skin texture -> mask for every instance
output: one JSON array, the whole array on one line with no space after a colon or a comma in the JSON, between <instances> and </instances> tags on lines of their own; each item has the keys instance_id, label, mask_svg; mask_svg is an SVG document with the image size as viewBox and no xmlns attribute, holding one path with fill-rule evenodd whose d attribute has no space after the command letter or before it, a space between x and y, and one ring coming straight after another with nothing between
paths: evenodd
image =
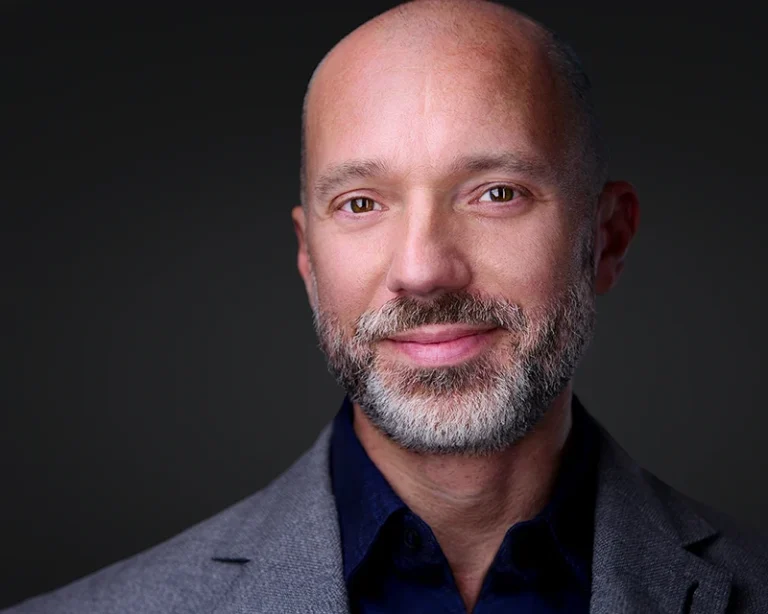
<instances>
[{"instance_id":1,"label":"skin texture","mask_svg":"<svg viewBox=\"0 0 768 614\"><path fill-rule=\"evenodd\" d=\"M594 294L603 294L615 286L638 223L638 200L634 188L624 181L608 181L596 191L580 171L565 88L542 50L546 33L532 21L506 8L483 2L414 2L380 15L348 35L326 56L313 77L306 105L307 198L291 212L299 244L298 266L314 310L320 306L350 331L358 317L404 295L429 301L447 293L473 292L514 302L535 316L581 274L584 232L593 237L591 281ZM355 406L355 429L367 453L405 503L431 526L448 560L468 611L474 607L485 575L508 527L536 515L547 502L571 426L570 381L548 406L536 427L508 448L489 454L423 454L401 447L374 425L359 405ZM520 169L454 169L458 157L511 155L524 163ZM489 202L487 190L500 184L514 188L514 198L508 202ZM360 160L379 162L378 167L340 179L339 171ZM378 350L391 361L407 360L382 343ZM354 213L348 200L361 197L369 211Z\"/></svg>"}]
</instances>

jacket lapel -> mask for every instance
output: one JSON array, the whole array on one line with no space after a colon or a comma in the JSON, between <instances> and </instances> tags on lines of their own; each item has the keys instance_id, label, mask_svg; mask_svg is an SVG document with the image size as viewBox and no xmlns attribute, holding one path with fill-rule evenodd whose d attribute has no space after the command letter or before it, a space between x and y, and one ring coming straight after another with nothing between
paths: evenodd
<instances>
[{"instance_id":1,"label":"jacket lapel","mask_svg":"<svg viewBox=\"0 0 768 614\"><path fill-rule=\"evenodd\" d=\"M346 588L343 580L342 557L336 508L332 492L328 460L330 425L322 431L314 445L293 466L253 499L252 510L244 510L243 523L223 539L214 558L225 564L237 564L242 570L213 612L217 614L307 614L343 614L348 612Z\"/></svg>"},{"instance_id":2,"label":"jacket lapel","mask_svg":"<svg viewBox=\"0 0 768 614\"><path fill-rule=\"evenodd\" d=\"M602 438L597 489L591 614L722 614L726 609L731 588L732 574L707 562L695 554L697 546L715 538L717 531L702 518L665 484L637 465L612 437L595 421Z\"/></svg>"},{"instance_id":3,"label":"jacket lapel","mask_svg":"<svg viewBox=\"0 0 768 614\"><path fill-rule=\"evenodd\" d=\"M718 532L662 482L638 466L602 426L589 416L602 433L595 520L591 614L724 614L730 593L732 574L696 556L696 547L716 537ZM331 426L326 426L311 449L286 472L263 491L244 501L243 521L220 541L213 558L225 565L239 565L240 572L214 610L216 614L255 614L280 613L347 614L348 608L342 566L341 547L336 509L331 487L328 458Z\"/></svg>"}]
</instances>

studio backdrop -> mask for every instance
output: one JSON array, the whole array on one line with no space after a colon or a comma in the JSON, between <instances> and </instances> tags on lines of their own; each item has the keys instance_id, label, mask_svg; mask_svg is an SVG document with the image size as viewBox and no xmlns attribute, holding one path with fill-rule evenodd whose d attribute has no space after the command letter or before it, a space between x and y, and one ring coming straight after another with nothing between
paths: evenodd
<instances>
[{"instance_id":1,"label":"studio backdrop","mask_svg":"<svg viewBox=\"0 0 768 614\"><path fill-rule=\"evenodd\" d=\"M315 65L338 38L394 3L272 3L100 2L21 0L0 4L0 204L0 463L4 475L0 513L0 607L53 588L161 541L266 485L306 449L339 407L344 394L333 382L316 345L307 298L296 270L296 245L289 213L298 200L300 117L304 88ZM768 254L765 167L766 42L757 4L699 5L692 11L666 3L573 2L564 0L513 4L557 31L577 49L590 76L612 154L611 177L631 180L641 195L641 226L618 288L599 300L597 335L577 375L575 390L586 406L636 459L674 487L763 530L768 530L766 368L765 267Z\"/></svg>"}]
</instances>

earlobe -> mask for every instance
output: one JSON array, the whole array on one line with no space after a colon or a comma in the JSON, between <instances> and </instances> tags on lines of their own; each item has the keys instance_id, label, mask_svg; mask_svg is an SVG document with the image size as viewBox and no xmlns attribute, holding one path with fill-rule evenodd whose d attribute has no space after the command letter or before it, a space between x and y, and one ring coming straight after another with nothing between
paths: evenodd
<instances>
[{"instance_id":1,"label":"earlobe","mask_svg":"<svg viewBox=\"0 0 768 614\"><path fill-rule=\"evenodd\" d=\"M630 244L637 231L639 223L639 200L636 188L626 181L612 181L606 183L600 196L598 208L598 225L596 243L596 265L595 290L597 294L604 294L616 285L620 274L624 267L624 261Z\"/></svg>"}]
</instances>

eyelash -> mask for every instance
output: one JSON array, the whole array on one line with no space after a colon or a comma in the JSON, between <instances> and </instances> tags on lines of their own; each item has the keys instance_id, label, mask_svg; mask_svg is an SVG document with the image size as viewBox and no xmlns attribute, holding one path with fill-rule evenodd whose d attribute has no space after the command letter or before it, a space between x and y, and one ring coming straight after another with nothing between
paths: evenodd
<instances>
[{"instance_id":1,"label":"eyelash","mask_svg":"<svg viewBox=\"0 0 768 614\"><path fill-rule=\"evenodd\" d=\"M530 192L518 186L511 184L499 183L501 184L495 184L488 187L482 192L477 200L487 193L495 189L502 188L507 188L511 190L517 197L526 197L530 196ZM489 202L496 202L494 201L486 201ZM500 201L503 202L510 202L508 201ZM510 200L517 200L514 198Z\"/></svg>"},{"instance_id":2,"label":"eyelash","mask_svg":"<svg viewBox=\"0 0 768 614\"><path fill-rule=\"evenodd\" d=\"M474 202L479 202L479 199L486 194L491 191L498 188L510 188L517 197L512 199L509 201L482 201L485 202L496 202L507 203L516 200L520 197L526 197L530 196L530 192L518 186L511 184L500 183L492 185L486 188ZM356 213L349 211L343 211L343 207L355 200L366 199L371 200L380 206L382 204L369 197L356 195L348 198L341 202L335 209L353 216L360 216L365 214L363 213ZM372 213L376 211L375 209L374 211L364 213Z\"/></svg>"},{"instance_id":3,"label":"eyelash","mask_svg":"<svg viewBox=\"0 0 768 614\"><path fill-rule=\"evenodd\" d=\"M342 201L339 206L336 207L337 210L341 211L345 205L350 203L356 200L370 200L377 204L380 206L382 204L369 197L363 196L353 196ZM363 215L360 213L355 213L351 211L342 211L346 213L350 215L358 216ZM372 213L372 211L366 213Z\"/></svg>"}]
</instances>

